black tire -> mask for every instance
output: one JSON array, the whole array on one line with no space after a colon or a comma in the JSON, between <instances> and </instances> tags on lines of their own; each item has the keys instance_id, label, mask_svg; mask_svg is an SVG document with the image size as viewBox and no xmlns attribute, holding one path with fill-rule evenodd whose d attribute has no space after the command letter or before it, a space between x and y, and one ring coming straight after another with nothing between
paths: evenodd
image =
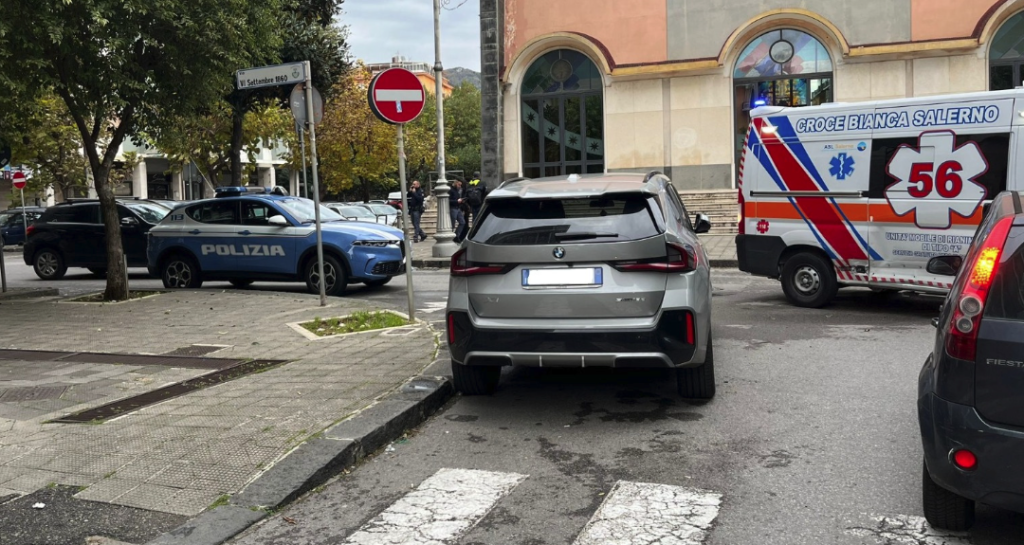
<instances>
[{"instance_id":1,"label":"black tire","mask_svg":"<svg viewBox=\"0 0 1024 545\"><path fill-rule=\"evenodd\" d=\"M834 267L826 260L817 254L804 252L797 254L787 260L782 270L781 280L784 293L789 301L796 306L808 308L820 308L829 303L835 296L838 289L838 282L836 278Z\"/></svg>"},{"instance_id":2,"label":"black tire","mask_svg":"<svg viewBox=\"0 0 1024 545\"><path fill-rule=\"evenodd\" d=\"M230 279L229 281L235 288L240 289L245 289L249 287L253 284L254 280L242 279Z\"/></svg>"},{"instance_id":3,"label":"black tire","mask_svg":"<svg viewBox=\"0 0 1024 545\"><path fill-rule=\"evenodd\" d=\"M367 281L365 283L366 286L371 287L380 287L385 285L389 283L392 279L392 277L388 277L384 279Z\"/></svg>"},{"instance_id":4,"label":"black tire","mask_svg":"<svg viewBox=\"0 0 1024 545\"><path fill-rule=\"evenodd\" d=\"M66 263L60 252L51 248L45 248L38 251L33 258L33 268L38 277L44 280L58 280L65 276L67 269Z\"/></svg>"},{"instance_id":5,"label":"black tire","mask_svg":"<svg viewBox=\"0 0 1024 545\"><path fill-rule=\"evenodd\" d=\"M492 395L496 390L500 379L501 367L495 366L468 366L452 361L453 382L456 390L463 395L469 396L478 395Z\"/></svg>"},{"instance_id":6,"label":"black tire","mask_svg":"<svg viewBox=\"0 0 1024 545\"><path fill-rule=\"evenodd\" d=\"M709 335L707 350L704 364L698 367L676 369L677 389L680 396L689 399L703 399L710 400L716 395L716 389L714 367L713 342Z\"/></svg>"},{"instance_id":7,"label":"black tire","mask_svg":"<svg viewBox=\"0 0 1024 545\"><path fill-rule=\"evenodd\" d=\"M161 269L161 277L164 287L170 289L196 289L200 288L203 282L200 269L194 258L190 256L181 253L171 255L164 259Z\"/></svg>"},{"instance_id":8,"label":"black tire","mask_svg":"<svg viewBox=\"0 0 1024 545\"><path fill-rule=\"evenodd\" d=\"M344 295L347 285L347 272L344 266L334 257L330 255L324 255L324 274L326 278L325 287L326 295L331 296L340 296ZM308 261L305 267L304 276L307 286L309 293L319 294L319 281L317 261L314 257Z\"/></svg>"},{"instance_id":9,"label":"black tire","mask_svg":"<svg viewBox=\"0 0 1024 545\"><path fill-rule=\"evenodd\" d=\"M922 492L923 508L927 521L934 527L954 531L966 531L974 525L975 519L975 502L945 489L939 485L931 478L926 465L923 464L922 479Z\"/></svg>"},{"instance_id":10,"label":"black tire","mask_svg":"<svg viewBox=\"0 0 1024 545\"><path fill-rule=\"evenodd\" d=\"M101 278L106 278L106 269L92 267L94 268L88 268L89 272L95 276Z\"/></svg>"}]
</instances>

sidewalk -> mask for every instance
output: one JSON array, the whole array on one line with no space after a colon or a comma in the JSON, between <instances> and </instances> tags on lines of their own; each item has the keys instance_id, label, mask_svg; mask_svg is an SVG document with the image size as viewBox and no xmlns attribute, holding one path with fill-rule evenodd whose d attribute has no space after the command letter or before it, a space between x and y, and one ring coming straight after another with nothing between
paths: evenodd
<instances>
[{"instance_id":1,"label":"sidewalk","mask_svg":"<svg viewBox=\"0 0 1024 545\"><path fill-rule=\"evenodd\" d=\"M735 234L717 235L711 234L699 235L712 267L725 268L734 268L738 266L735 244ZM419 268L446 269L450 266L450 260L446 258L437 258L432 255L433 246L435 242L433 238L429 238L427 241L413 244L413 256L412 265Z\"/></svg>"},{"instance_id":2,"label":"sidewalk","mask_svg":"<svg viewBox=\"0 0 1024 545\"><path fill-rule=\"evenodd\" d=\"M190 517L236 493L294 449L333 424L355 415L421 373L434 359L438 345L435 333L424 325L310 341L286 324L373 308L369 302L332 297L327 308L321 308L315 295L227 291L173 292L117 304L76 303L52 297L4 301L0 349L138 354L195 355L212 358L288 360L285 364L160 402L98 424L45 423L52 419L210 373L210 367L178 367L168 358L139 363L137 359L78 355L49 360L37 353L23 353L17 362L9 351L0 358L0 496L27 494L54 484L84 487L75 497Z\"/></svg>"}]
</instances>

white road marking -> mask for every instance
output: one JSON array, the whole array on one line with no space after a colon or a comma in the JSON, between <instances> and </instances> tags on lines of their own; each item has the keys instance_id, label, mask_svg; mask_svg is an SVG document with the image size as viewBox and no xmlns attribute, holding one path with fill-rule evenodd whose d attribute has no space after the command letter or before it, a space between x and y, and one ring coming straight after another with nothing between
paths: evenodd
<instances>
[{"instance_id":1,"label":"white road marking","mask_svg":"<svg viewBox=\"0 0 1024 545\"><path fill-rule=\"evenodd\" d=\"M863 537L875 537L879 543L884 543L888 545L971 545L968 534L963 532L954 532L932 528L923 517L900 515L890 517L878 516L872 518L875 526L850 528L846 530L847 534Z\"/></svg>"},{"instance_id":2,"label":"white road marking","mask_svg":"<svg viewBox=\"0 0 1024 545\"><path fill-rule=\"evenodd\" d=\"M498 501L511 491L528 476L519 474L460 469L441 469L350 536L344 543L356 545L380 545L391 544L414 545L440 545L453 542L483 518Z\"/></svg>"},{"instance_id":3,"label":"white road marking","mask_svg":"<svg viewBox=\"0 0 1024 545\"><path fill-rule=\"evenodd\" d=\"M704 541L719 510L722 495L702 490L660 484L619 481L575 541L573 545L643 545L652 544L699 545Z\"/></svg>"},{"instance_id":4,"label":"white road marking","mask_svg":"<svg viewBox=\"0 0 1024 545\"><path fill-rule=\"evenodd\" d=\"M445 310L447 306L447 302L427 302L425 308L416 309L418 312L427 313L432 313Z\"/></svg>"}]
</instances>

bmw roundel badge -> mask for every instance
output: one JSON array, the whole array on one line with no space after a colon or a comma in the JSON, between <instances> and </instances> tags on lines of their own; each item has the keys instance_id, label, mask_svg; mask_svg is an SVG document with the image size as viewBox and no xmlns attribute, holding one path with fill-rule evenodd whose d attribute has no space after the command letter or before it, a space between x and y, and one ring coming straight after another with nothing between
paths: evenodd
<instances>
[{"instance_id":1,"label":"bmw roundel badge","mask_svg":"<svg viewBox=\"0 0 1024 545\"><path fill-rule=\"evenodd\" d=\"M560 259L564 258L565 254L566 253L564 248L562 247L556 247L553 251L553 255L556 259Z\"/></svg>"}]
</instances>

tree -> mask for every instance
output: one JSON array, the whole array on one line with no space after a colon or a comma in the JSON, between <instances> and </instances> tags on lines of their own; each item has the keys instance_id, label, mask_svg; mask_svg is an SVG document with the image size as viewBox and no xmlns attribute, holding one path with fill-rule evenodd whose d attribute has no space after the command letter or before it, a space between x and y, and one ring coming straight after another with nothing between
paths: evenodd
<instances>
[{"instance_id":1,"label":"tree","mask_svg":"<svg viewBox=\"0 0 1024 545\"><path fill-rule=\"evenodd\" d=\"M0 96L7 92L19 98L49 89L62 98L82 137L82 143L103 209L109 274L104 299L125 300L128 295L116 201L108 178L124 138L139 132L156 134L171 117L201 111L231 90L233 71L271 59L281 43L276 30L279 0L228 1L218 0L76 0L72 1L0 0Z\"/></svg>"},{"instance_id":2,"label":"tree","mask_svg":"<svg viewBox=\"0 0 1024 545\"><path fill-rule=\"evenodd\" d=\"M469 177L473 172L481 170L481 97L480 90L465 80L461 85L455 88L450 96L445 99L444 103L446 146L450 153L446 155L446 161L452 170L463 170Z\"/></svg>"},{"instance_id":3,"label":"tree","mask_svg":"<svg viewBox=\"0 0 1024 545\"><path fill-rule=\"evenodd\" d=\"M26 188L27 192L37 193L51 186L66 200L72 196L71 189L87 187L86 171L89 167L82 153L82 137L64 102L54 94L48 93L40 96L21 110L19 135L11 137L12 149L12 163L25 165L34 173Z\"/></svg>"}]
</instances>

